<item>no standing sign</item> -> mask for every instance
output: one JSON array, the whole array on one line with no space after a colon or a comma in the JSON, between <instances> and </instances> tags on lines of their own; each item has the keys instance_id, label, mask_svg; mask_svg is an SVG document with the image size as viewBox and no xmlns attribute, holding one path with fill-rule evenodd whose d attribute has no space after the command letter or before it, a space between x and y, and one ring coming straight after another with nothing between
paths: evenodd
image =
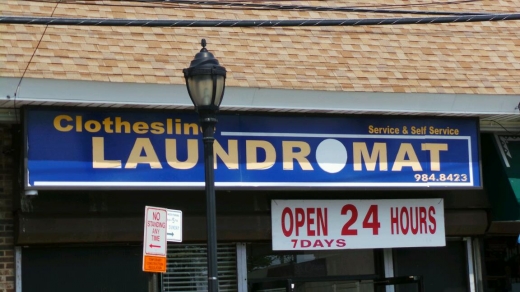
<instances>
[{"instance_id":1,"label":"no standing sign","mask_svg":"<svg viewBox=\"0 0 520 292\"><path fill-rule=\"evenodd\" d=\"M167 209L155 207L146 206L145 209L144 235L143 246L143 271L148 272L166 272L166 264L167 242L166 238L167 222Z\"/></svg>"}]
</instances>

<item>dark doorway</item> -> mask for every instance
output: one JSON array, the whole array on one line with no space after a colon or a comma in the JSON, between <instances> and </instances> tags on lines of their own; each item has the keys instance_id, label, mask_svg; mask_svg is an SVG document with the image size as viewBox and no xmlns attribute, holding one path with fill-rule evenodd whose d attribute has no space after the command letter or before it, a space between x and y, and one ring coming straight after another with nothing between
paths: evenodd
<instances>
[{"instance_id":1,"label":"dark doorway","mask_svg":"<svg viewBox=\"0 0 520 292\"><path fill-rule=\"evenodd\" d=\"M130 292L137 292L148 291L148 279L146 273L142 272L142 246L104 246L102 247L60 247L38 248L22 248L22 286L24 292L52 291L57 292L89 292L93 291L102 292L117 292L121 291Z\"/></svg>"},{"instance_id":2,"label":"dark doorway","mask_svg":"<svg viewBox=\"0 0 520 292\"><path fill-rule=\"evenodd\" d=\"M453 241L447 241L445 247L405 248L393 249L394 264L395 276L420 275L423 277L425 292L465 292L469 291L468 284L468 279L466 245L465 241L461 240L455 240ZM409 292L416 291L414 287L402 286L396 289L396 292Z\"/></svg>"}]
</instances>

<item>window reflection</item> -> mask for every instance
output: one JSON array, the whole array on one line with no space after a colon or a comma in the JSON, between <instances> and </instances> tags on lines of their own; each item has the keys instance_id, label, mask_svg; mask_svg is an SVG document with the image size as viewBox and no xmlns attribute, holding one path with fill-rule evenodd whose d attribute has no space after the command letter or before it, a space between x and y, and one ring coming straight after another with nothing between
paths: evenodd
<instances>
[{"instance_id":1,"label":"window reflection","mask_svg":"<svg viewBox=\"0 0 520 292\"><path fill-rule=\"evenodd\" d=\"M247 256L249 291L268 291L273 292L282 291L286 291L288 284L287 279L309 278L310 277L316 278L334 276L376 275L374 250L370 249L361 250L293 251L273 251L270 244L251 243L247 245ZM349 282L341 281L341 283L332 281L328 282L309 282L303 283L296 283L293 291L334 291L334 286L335 288L351 286ZM373 291L372 285L353 280L354 285L360 285L361 291Z\"/></svg>"}]
</instances>

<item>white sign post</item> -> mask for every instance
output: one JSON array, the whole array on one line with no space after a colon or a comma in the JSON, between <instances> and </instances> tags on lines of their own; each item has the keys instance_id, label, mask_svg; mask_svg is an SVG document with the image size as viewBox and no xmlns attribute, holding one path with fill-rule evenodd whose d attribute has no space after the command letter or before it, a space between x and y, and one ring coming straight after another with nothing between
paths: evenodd
<instances>
[{"instance_id":1,"label":"white sign post","mask_svg":"<svg viewBox=\"0 0 520 292\"><path fill-rule=\"evenodd\" d=\"M166 239L167 221L167 209L155 207L146 206L145 209L144 236L143 245L143 271L152 272L166 272L166 257L167 243Z\"/></svg>"},{"instance_id":2,"label":"white sign post","mask_svg":"<svg viewBox=\"0 0 520 292\"><path fill-rule=\"evenodd\" d=\"M182 242L182 211L169 209L167 211L167 241L172 242Z\"/></svg>"},{"instance_id":3,"label":"white sign post","mask_svg":"<svg viewBox=\"0 0 520 292\"><path fill-rule=\"evenodd\" d=\"M445 246L445 232L443 199L392 199L390 200L272 200L271 206L272 218L272 230L273 250L315 250L348 249L384 248L407 247Z\"/></svg>"}]
</instances>

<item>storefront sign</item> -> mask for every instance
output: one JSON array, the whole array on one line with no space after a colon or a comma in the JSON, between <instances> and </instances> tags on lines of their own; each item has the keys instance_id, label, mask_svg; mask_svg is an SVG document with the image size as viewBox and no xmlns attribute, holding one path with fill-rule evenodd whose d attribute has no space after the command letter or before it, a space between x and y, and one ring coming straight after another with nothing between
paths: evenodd
<instances>
[{"instance_id":1,"label":"storefront sign","mask_svg":"<svg viewBox=\"0 0 520 292\"><path fill-rule=\"evenodd\" d=\"M215 143L215 176L217 188L252 187L293 188L319 187L338 188L348 187L368 189L385 187L406 188L463 188L481 187L478 144L478 119L444 119L424 117L344 116L315 117L219 114ZM63 188L166 188L202 188L204 184L203 145L197 117L194 113L129 111L104 111L65 109L30 109L25 111L27 146L26 189Z\"/></svg>"},{"instance_id":2,"label":"storefront sign","mask_svg":"<svg viewBox=\"0 0 520 292\"><path fill-rule=\"evenodd\" d=\"M167 222L167 209L155 207L146 206L145 211L143 249L143 271L148 272L166 272L166 258L167 242L166 238Z\"/></svg>"},{"instance_id":3,"label":"storefront sign","mask_svg":"<svg viewBox=\"0 0 520 292\"><path fill-rule=\"evenodd\" d=\"M273 250L315 250L348 249L386 248L409 247L445 246L444 212L443 199L395 199L393 200L273 200L271 204Z\"/></svg>"}]
</instances>

